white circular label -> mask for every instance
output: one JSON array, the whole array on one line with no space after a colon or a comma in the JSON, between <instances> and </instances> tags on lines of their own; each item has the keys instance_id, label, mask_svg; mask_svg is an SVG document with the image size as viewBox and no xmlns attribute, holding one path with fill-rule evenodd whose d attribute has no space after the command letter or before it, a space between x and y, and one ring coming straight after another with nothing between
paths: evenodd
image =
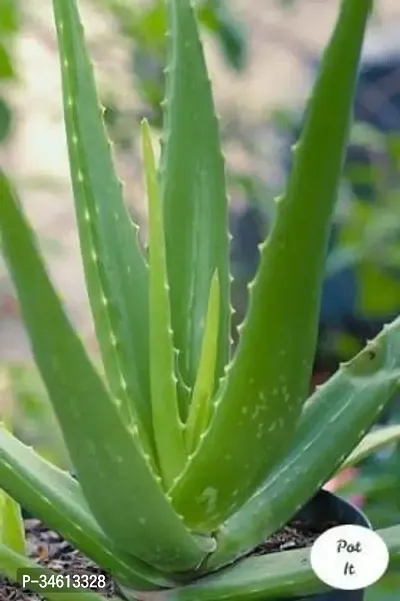
<instances>
[{"instance_id":1,"label":"white circular label","mask_svg":"<svg viewBox=\"0 0 400 601\"><path fill-rule=\"evenodd\" d=\"M332 588L342 590L355 590L365 588L377 582L384 574L387 569L389 561L389 554L386 544L378 534L365 527L354 525L342 525L330 529L323 533L313 544L310 559L312 568L319 579Z\"/></svg>"}]
</instances>

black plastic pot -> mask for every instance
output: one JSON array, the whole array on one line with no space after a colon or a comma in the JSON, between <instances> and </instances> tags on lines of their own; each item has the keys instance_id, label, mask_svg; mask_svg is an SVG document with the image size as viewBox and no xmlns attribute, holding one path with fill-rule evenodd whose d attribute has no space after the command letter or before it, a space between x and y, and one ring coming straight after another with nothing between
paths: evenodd
<instances>
[{"instance_id":1,"label":"black plastic pot","mask_svg":"<svg viewBox=\"0 0 400 601\"><path fill-rule=\"evenodd\" d=\"M337 523L337 525L357 525L366 527L371 529L371 524L363 513L357 508L338 496L325 490L320 490L296 516L299 520L303 520L316 526L330 522ZM281 599L281 601L364 601L365 589L353 590L355 591L334 590L304 597L293 598L286 600Z\"/></svg>"}]
</instances>

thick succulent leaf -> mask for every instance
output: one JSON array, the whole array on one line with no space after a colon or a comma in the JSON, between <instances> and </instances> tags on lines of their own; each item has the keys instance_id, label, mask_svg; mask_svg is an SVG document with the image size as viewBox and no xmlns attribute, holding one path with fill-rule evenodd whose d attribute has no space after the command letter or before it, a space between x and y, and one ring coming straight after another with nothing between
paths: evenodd
<instances>
[{"instance_id":1,"label":"thick succulent leaf","mask_svg":"<svg viewBox=\"0 0 400 601\"><path fill-rule=\"evenodd\" d=\"M293 597L297 599L325 591L331 590L317 578L310 564L310 549L300 549L248 558L220 572L206 576L200 580L184 587L156 593L152 596L153 601L224 601L228 599L236 601L263 601L267 599L289 598ZM400 562L400 525L376 531L387 544L390 556L390 562L386 574L397 573ZM127 595L127 599L136 599L136 597ZM138 597L146 601L146 595Z\"/></svg>"},{"instance_id":2,"label":"thick succulent leaf","mask_svg":"<svg viewBox=\"0 0 400 601\"><path fill-rule=\"evenodd\" d=\"M224 601L228 599L236 601L263 601L267 599L277 599L294 597L298 598L329 590L315 575L310 564L310 549L305 549L280 552L259 557L252 557L244 560L233 566L218 573L207 576L196 582L183 588L155 594L154 601ZM397 572L400 562L400 525L376 531L387 544L390 555L390 561L387 574Z\"/></svg>"},{"instance_id":3,"label":"thick succulent leaf","mask_svg":"<svg viewBox=\"0 0 400 601\"><path fill-rule=\"evenodd\" d=\"M0 489L0 543L18 553L25 554L25 538L24 525L20 505L4 491Z\"/></svg>"},{"instance_id":4,"label":"thick succulent leaf","mask_svg":"<svg viewBox=\"0 0 400 601\"><path fill-rule=\"evenodd\" d=\"M150 461L142 451L135 422L122 421L118 398L110 396L88 357L82 344L67 318L57 295L49 279L37 249L33 235L12 193L7 179L3 175L0 179L0 232L3 242L3 249L15 286L36 362L44 382L61 428L66 445L87 502L94 516L102 528L116 544L144 561L167 571L191 569L203 559L204 552L188 531L168 501L151 469Z\"/></svg>"},{"instance_id":5,"label":"thick succulent leaf","mask_svg":"<svg viewBox=\"0 0 400 601\"><path fill-rule=\"evenodd\" d=\"M308 549L281 552L253 558L245 559L236 565L228 568L220 573L212 574L203 578L196 583L178 589L160 593L156 595L156 601L220 601L228 599L238 601L263 601L267 599L289 598L293 596L297 598L326 590L330 590L315 575L310 565Z\"/></svg>"},{"instance_id":6,"label":"thick succulent leaf","mask_svg":"<svg viewBox=\"0 0 400 601\"><path fill-rule=\"evenodd\" d=\"M186 453L183 432L183 425L180 419L177 392L177 378L175 372L175 357L170 319L170 306L162 212L158 178L148 122L142 123L142 151L145 170L148 201L149 227L149 299L150 351L150 373L153 425L154 435L162 475L166 488L170 487L185 465Z\"/></svg>"},{"instance_id":7,"label":"thick succulent leaf","mask_svg":"<svg viewBox=\"0 0 400 601\"><path fill-rule=\"evenodd\" d=\"M224 524L217 536L218 549L210 560L210 567L218 567L234 560L264 540L288 521L334 473L362 438L380 413L400 389L400 318L398 318L358 355L348 363L342 366L335 375L314 394L306 415L302 419L289 453L268 477L254 496L233 516Z\"/></svg>"},{"instance_id":8,"label":"thick succulent leaf","mask_svg":"<svg viewBox=\"0 0 400 601\"><path fill-rule=\"evenodd\" d=\"M75 1L53 0L61 67L65 124L69 151L70 166L83 261L89 296L105 371L113 394L121 400L121 411L124 416L135 416L141 437L148 448L151 444L151 417L148 374L148 277L147 268L138 246L137 227L133 224L123 200L122 187L114 172L109 143L105 134L101 111L96 92L92 68L87 57L84 41L84 36Z\"/></svg>"},{"instance_id":9,"label":"thick succulent leaf","mask_svg":"<svg viewBox=\"0 0 400 601\"><path fill-rule=\"evenodd\" d=\"M228 360L230 311L229 302L229 246L224 164L221 152L217 120L214 111L211 87L208 80L204 58L194 13L190 1L168 0L170 20L169 59L166 82L165 137L162 158L162 192L173 329L175 345L179 351L179 368L184 381L192 388L196 377L204 331L211 279L216 269L219 275L221 298L216 379L222 375L224 367Z\"/></svg>"},{"instance_id":10,"label":"thick succulent leaf","mask_svg":"<svg viewBox=\"0 0 400 601\"><path fill-rule=\"evenodd\" d=\"M0 573L4 575L11 581L21 583L21 571L30 570L35 569L34 575L30 574L35 578L45 574L47 578L58 573L46 568L42 567L34 561L26 557L11 550L4 545L0 543ZM77 589L73 591L53 592L44 593L39 584L30 584L29 590L38 593L42 597L50 601L104 601L104 596L84 589L80 591ZM120 601L116 596L109 601Z\"/></svg>"},{"instance_id":11,"label":"thick succulent leaf","mask_svg":"<svg viewBox=\"0 0 400 601\"><path fill-rule=\"evenodd\" d=\"M150 567L114 546L113 542L106 536L94 519L88 507L78 483L68 474L42 458L30 448L24 445L9 433L0 429L0 485L27 510L51 528L63 535L71 544L104 568L113 573L116 578L138 588L147 589L172 585L166 578Z\"/></svg>"},{"instance_id":12,"label":"thick succulent leaf","mask_svg":"<svg viewBox=\"0 0 400 601\"><path fill-rule=\"evenodd\" d=\"M15 552L25 554L25 535L24 524L20 505L2 489L0 487L0 544L3 544ZM0 423L0 431L11 431L12 427L12 416L10 415Z\"/></svg>"},{"instance_id":13,"label":"thick succulent leaf","mask_svg":"<svg viewBox=\"0 0 400 601\"><path fill-rule=\"evenodd\" d=\"M338 23L324 57L310 106L304 134L295 154L295 163L287 192L279 203L274 227L262 251L259 271L251 290L248 315L243 326L237 351L221 389L210 428L182 476L171 491L173 505L189 526L201 532L216 528L251 495L288 448L303 404L307 395L314 357L325 255L338 181L340 176L350 119L359 58L371 1L348 0L343 3Z\"/></svg>"},{"instance_id":14,"label":"thick succulent leaf","mask_svg":"<svg viewBox=\"0 0 400 601\"><path fill-rule=\"evenodd\" d=\"M399 443L400 439L400 425L391 425L389 426L381 427L372 432L367 435L347 458L339 469L343 469L357 464L369 456L385 448L391 444Z\"/></svg>"},{"instance_id":15,"label":"thick succulent leaf","mask_svg":"<svg viewBox=\"0 0 400 601\"><path fill-rule=\"evenodd\" d=\"M218 274L216 271L211 282L207 314L198 372L195 383L189 411L189 415L186 426L186 440L189 453L194 451L199 441L202 434L207 428L211 414L211 405L214 386L215 372L218 347L219 318L220 312L220 291Z\"/></svg>"}]
</instances>

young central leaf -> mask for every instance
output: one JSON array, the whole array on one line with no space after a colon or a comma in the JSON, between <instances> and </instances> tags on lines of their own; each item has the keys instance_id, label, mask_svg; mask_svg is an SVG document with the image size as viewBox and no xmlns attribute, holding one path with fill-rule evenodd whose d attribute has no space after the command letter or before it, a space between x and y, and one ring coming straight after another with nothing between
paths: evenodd
<instances>
[{"instance_id":1,"label":"young central leaf","mask_svg":"<svg viewBox=\"0 0 400 601\"><path fill-rule=\"evenodd\" d=\"M207 312L210 283L214 273L218 271L221 298L215 382L221 377L229 355L230 308L229 303L229 246L224 163L220 146L218 123L214 111L211 87L207 75L204 58L191 1L168 0L171 29L169 41L169 66L167 72L164 144L161 163L163 212L164 216L168 274L170 289L172 326L174 334L174 343L179 352L179 370L185 383L192 389L197 377Z\"/></svg>"},{"instance_id":2,"label":"young central leaf","mask_svg":"<svg viewBox=\"0 0 400 601\"><path fill-rule=\"evenodd\" d=\"M212 397L214 386L214 379L218 344L220 301L220 293L218 273L216 272L211 283L209 303L200 360L199 368L191 402L189 417L186 426L186 442L189 454L194 451L199 441L201 436L206 429L209 422Z\"/></svg>"},{"instance_id":3,"label":"young central leaf","mask_svg":"<svg viewBox=\"0 0 400 601\"><path fill-rule=\"evenodd\" d=\"M152 147L149 126L145 120L142 124L142 147L146 178L149 214L149 264L150 268L149 283L150 348L150 372L153 424L155 438L163 479L168 489L182 470L186 459L182 425L179 416L177 393L177 380L174 371L174 352L170 320L169 289L167 281L164 234L157 172Z\"/></svg>"}]
</instances>

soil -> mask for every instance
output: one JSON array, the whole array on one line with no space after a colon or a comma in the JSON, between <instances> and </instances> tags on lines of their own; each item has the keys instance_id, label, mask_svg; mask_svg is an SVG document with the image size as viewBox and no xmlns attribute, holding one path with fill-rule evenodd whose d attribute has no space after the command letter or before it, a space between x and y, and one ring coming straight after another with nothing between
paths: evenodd
<instances>
[{"instance_id":1,"label":"soil","mask_svg":"<svg viewBox=\"0 0 400 601\"><path fill-rule=\"evenodd\" d=\"M116 588L111 578L91 561L75 549L57 533L46 528L40 521L33 519L26 519L25 525L28 554L41 565L63 574L105 574L107 585L102 596L106 598L116 595ZM0 575L0 601L42 601L42 597L8 581Z\"/></svg>"},{"instance_id":2,"label":"soil","mask_svg":"<svg viewBox=\"0 0 400 601\"><path fill-rule=\"evenodd\" d=\"M289 524L273 535L266 541L258 546L248 554L249 556L264 555L276 552L310 547L319 536L327 530L338 525L337 522L326 522L321 524L317 527L297 520L292 520Z\"/></svg>"},{"instance_id":3,"label":"soil","mask_svg":"<svg viewBox=\"0 0 400 601\"><path fill-rule=\"evenodd\" d=\"M25 524L28 554L40 564L53 570L65 574L69 573L104 574L106 578L106 587L101 593L105 599L117 595L117 588L111 577L92 562L75 549L57 533L46 528L40 521L33 519L26 519ZM297 521L292 521L286 526L252 551L249 555L263 555L275 552L310 547L318 536L336 523L325 523L319 529L308 524ZM43 601L42 597L8 581L0 575L0 601Z\"/></svg>"}]
</instances>

